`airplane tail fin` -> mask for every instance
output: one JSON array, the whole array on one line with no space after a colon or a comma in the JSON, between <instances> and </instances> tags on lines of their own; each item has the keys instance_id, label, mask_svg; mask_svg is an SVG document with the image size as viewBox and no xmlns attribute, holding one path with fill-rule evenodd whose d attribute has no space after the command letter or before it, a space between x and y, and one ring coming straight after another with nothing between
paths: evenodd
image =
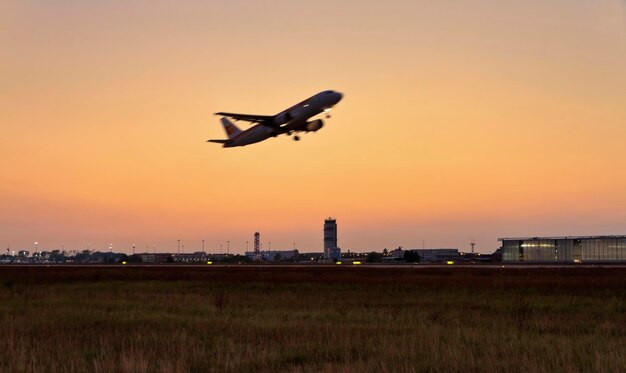
<instances>
[{"instance_id":1,"label":"airplane tail fin","mask_svg":"<svg viewBox=\"0 0 626 373\"><path fill-rule=\"evenodd\" d=\"M221 122L224 127L225 131L228 136L229 140L241 133L241 130L238 128L230 121L227 118L223 117L222 119L221 117Z\"/></svg>"}]
</instances>

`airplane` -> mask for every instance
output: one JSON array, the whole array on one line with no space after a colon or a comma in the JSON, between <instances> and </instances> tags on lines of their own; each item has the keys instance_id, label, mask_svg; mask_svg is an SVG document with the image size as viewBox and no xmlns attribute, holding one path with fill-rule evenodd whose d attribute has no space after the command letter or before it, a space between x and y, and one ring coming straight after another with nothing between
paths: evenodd
<instances>
[{"instance_id":1,"label":"airplane","mask_svg":"<svg viewBox=\"0 0 626 373\"><path fill-rule=\"evenodd\" d=\"M343 94L332 90L326 90L315 95L275 115L256 115L219 112L214 115L222 116L221 122L229 139L211 139L206 142L223 144L223 147L235 147L244 146L260 142L272 137L284 134L290 135L302 132L315 132L322 128L324 124L323 119L308 120L322 112L326 114L326 119L330 118L329 110L342 99ZM257 125L243 131L236 127L228 118L250 122ZM299 141L300 137L295 135L294 140Z\"/></svg>"}]
</instances>

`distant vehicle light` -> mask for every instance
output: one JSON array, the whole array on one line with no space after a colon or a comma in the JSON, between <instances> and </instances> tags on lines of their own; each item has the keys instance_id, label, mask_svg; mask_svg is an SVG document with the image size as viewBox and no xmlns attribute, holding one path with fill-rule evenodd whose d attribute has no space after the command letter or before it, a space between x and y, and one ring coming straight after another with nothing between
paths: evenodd
<instances>
[{"instance_id":1,"label":"distant vehicle light","mask_svg":"<svg viewBox=\"0 0 626 373\"><path fill-rule=\"evenodd\" d=\"M360 265L361 263L361 261L355 261L354 260L353 265Z\"/></svg>"},{"instance_id":2,"label":"distant vehicle light","mask_svg":"<svg viewBox=\"0 0 626 373\"><path fill-rule=\"evenodd\" d=\"M580 263L583 262L579 259L574 259L574 263Z\"/></svg>"},{"instance_id":3,"label":"distant vehicle light","mask_svg":"<svg viewBox=\"0 0 626 373\"><path fill-rule=\"evenodd\" d=\"M123 261L122 264L125 265L128 263L125 261Z\"/></svg>"},{"instance_id":4,"label":"distant vehicle light","mask_svg":"<svg viewBox=\"0 0 626 373\"><path fill-rule=\"evenodd\" d=\"M448 266L449 265L453 265L454 263L454 261L447 261Z\"/></svg>"},{"instance_id":5,"label":"distant vehicle light","mask_svg":"<svg viewBox=\"0 0 626 373\"><path fill-rule=\"evenodd\" d=\"M334 264L339 265L343 263L340 261L338 261Z\"/></svg>"},{"instance_id":6,"label":"distant vehicle light","mask_svg":"<svg viewBox=\"0 0 626 373\"><path fill-rule=\"evenodd\" d=\"M212 261L207 261L207 265L209 265L213 264Z\"/></svg>"}]
</instances>

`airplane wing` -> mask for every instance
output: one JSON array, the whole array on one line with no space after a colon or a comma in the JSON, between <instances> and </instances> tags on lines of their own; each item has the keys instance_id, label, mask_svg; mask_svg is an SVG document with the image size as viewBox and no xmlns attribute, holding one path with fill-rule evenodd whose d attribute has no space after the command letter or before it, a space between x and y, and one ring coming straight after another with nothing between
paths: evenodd
<instances>
[{"instance_id":1,"label":"airplane wing","mask_svg":"<svg viewBox=\"0 0 626 373\"><path fill-rule=\"evenodd\" d=\"M261 115L241 114L235 113L219 112L214 115L219 115L224 117L228 117L233 119L236 121L241 120L253 123L261 123L265 122L269 123L274 116Z\"/></svg>"}]
</instances>

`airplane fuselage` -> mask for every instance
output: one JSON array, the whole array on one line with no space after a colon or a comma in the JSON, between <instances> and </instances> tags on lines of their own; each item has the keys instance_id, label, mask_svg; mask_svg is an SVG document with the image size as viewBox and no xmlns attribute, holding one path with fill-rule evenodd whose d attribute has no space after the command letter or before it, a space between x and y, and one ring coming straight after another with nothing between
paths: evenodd
<instances>
[{"instance_id":1,"label":"airplane fuselage","mask_svg":"<svg viewBox=\"0 0 626 373\"><path fill-rule=\"evenodd\" d=\"M222 141L224 147L233 147L250 145L284 133L289 134L296 132L311 132L319 130L323 125L322 119L319 119L309 122L309 119L323 112L327 112L342 99L343 95L337 92L329 90L318 93L295 105L267 119L265 123L261 122L248 129L237 134L227 140Z\"/></svg>"},{"instance_id":2,"label":"airplane fuselage","mask_svg":"<svg viewBox=\"0 0 626 373\"><path fill-rule=\"evenodd\" d=\"M224 144L224 147L232 147L243 146L252 144L266 140L270 137L275 136L275 131L273 128L259 124L252 127L244 131Z\"/></svg>"}]
</instances>

